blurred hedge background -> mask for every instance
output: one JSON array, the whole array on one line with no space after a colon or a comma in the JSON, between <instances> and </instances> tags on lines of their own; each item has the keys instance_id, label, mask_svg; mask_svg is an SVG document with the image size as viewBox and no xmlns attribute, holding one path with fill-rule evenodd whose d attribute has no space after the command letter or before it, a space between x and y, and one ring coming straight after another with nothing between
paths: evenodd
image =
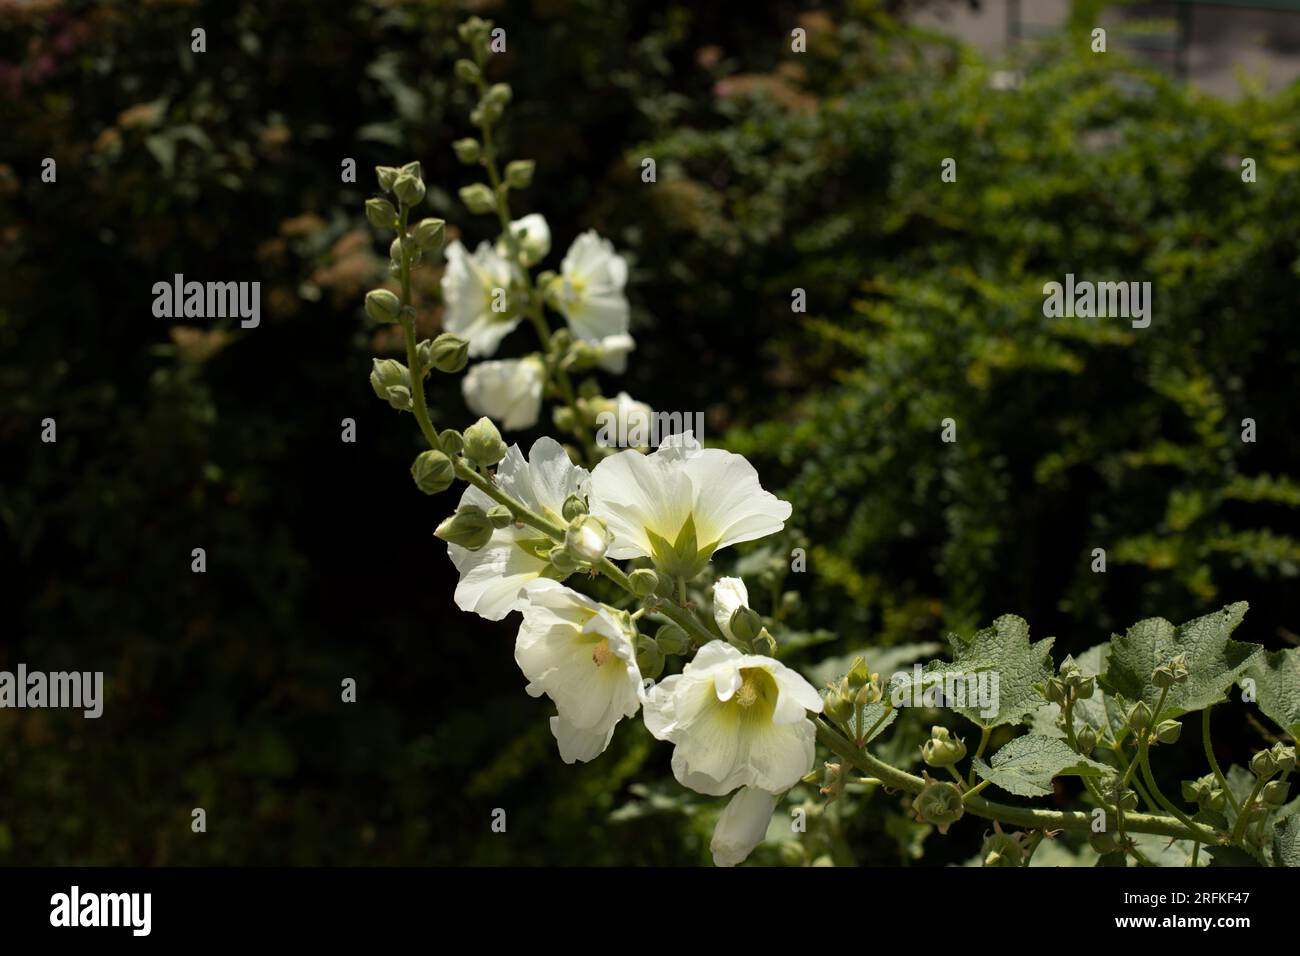
<instances>
[{"instance_id":1,"label":"blurred hedge background","mask_svg":"<svg viewBox=\"0 0 1300 956\"><path fill-rule=\"evenodd\" d=\"M0 864L703 863L718 801L696 801L670 781L667 748L628 728L598 763L565 767L512 659L516 617L497 626L454 609L452 567L430 533L447 503L419 495L407 474L417 431L371 394L369 358L398 344L366 325L358 304L386 261L361 213L375 165L421 160L434 211L483 238L452 197L470 179L449 148L467 130L465 94L451 79L457 20L479 12L508 30L493 78L515 86L503 147L539 164L527 209L547 215L558 256L580 230L596 227L630 257L637 354L622 387L659 409L707 412L708 438L747 455L796 508L785 540L744 557L760 603L812 646L794 664L873 647L872 668L932 653L942 636L1014 611L1076 653L1146 615L1181 621L1242 598L1252 603L1244 638L1276 647L1296 641L1300 560L1300 437L1293 426L1300 343L1292 328L1300 281L1300 89L1223 104L1065 34L1000 65L894 18L898 4L757 3L735 11L629 0L452 4L423 0L85 3L0 1L0 262L0 532L5 564L0 668L105 670L108 702L98 722L56 711L0 711ZM764 862L916 860L928 832L908 822L897 799L876 794L858 815L828 814L804 845L762 850ZM152 284L180 272L193 279L262 281L262 327L172 325L152 316ZM1154 323L1042 317L1042 284L1065 275L1153 282ZM1220 716L1225 760L1242 760L1263 733L1236 704ZM924 863L960 862L978 847L978 823L929 842ZM424 270L421 326L437 329L436 270ZM449 387L434 397L436 420L464 422L459 396ZM894 731L903 756L935 714L918 714ZM786 574L791 547L808 549L808 573ZM940 160L958 158L958 182L939 183ZM207 809L208 833L190 833L190 808ZM190 573L191 548L207 549L208 574ZM358 680L359 703L339 702L342 678ZM1107 548L1108 573L1090 573L1092 548ZM43 418L57 419L58 444L39 442ZM490 833L492 808L508 810L507 834ZM338 440L343 417L357 419L358 443ZM791 314L791 289L807 290L808 314ZM808 53L790 53L792 28L808 31ZM1258 182L1240 182L1243 156L1258 160ZM640 182L641 158L656 158L658 182ZM57 185L39 181L45 156L58 161ZM938 441L944 417L957 420L958 443ZM190 53L190 30L207 30L207 53ZM344 158L357 160L358 184L339 181ZM1192 772L1196 742L1170 750ZM1257 421L1258 442L1240 441L1242 418Z\"/></svg>"}]
</instances>

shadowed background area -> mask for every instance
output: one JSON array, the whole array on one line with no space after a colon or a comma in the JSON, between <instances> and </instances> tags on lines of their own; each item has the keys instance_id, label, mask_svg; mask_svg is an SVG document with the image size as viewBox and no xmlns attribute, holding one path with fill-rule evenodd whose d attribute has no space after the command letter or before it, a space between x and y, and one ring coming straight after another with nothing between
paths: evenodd
<instances>
[{"instance_id":1,"label":"shadowed background area","mask_svg":"<svg viewBox=\"0 0 1300 956\"><path fill-rule=\"evenodd\" d=\"M543 212L554 235L551 269L576 234L595 227L629 257L636 350L627 377L604 382L662 410L705 414L706 439L745 454L795 508L787 534L742 556L754 603L797 637L796 667L868 647L898 666L1009 611L1076 654L1145 616L1185 620L1241 599L1252 603L1240 638L1283 648L1300 633L1300 439L1292 423L1300 355L1293 310L1300 297L1300 92L1294 84L1221 102L1115 50L1100 58L1070 22L999 63L906 18L941 16L948 5L758 3L745 10L631 1L450 4L420 0L88 3L0 1L0 552L4 559L0 668L104 670L108 700L98 721L58 711L0 710L0 864L690 864L703 862L720 801L697 798L672 782L667 748L627 725L597 763L566 767L512 657L517 616L495 625L454 608L454 571L431 531L453 503L419 494L408 473L419 444L414 422L377 401L367 382L372 354L396 354L398 339L366 322L361 296L386 276L386 251L362 215L376 165L421 161L431 207L472 244L491 235L454 197L474 176L449 145L469 132L467 93L452 77L458 21L475 12L506 28L509 47L489 72L515 89L503 128L505 156L535 158L538 173L515 213ZM980 824L969 821L944 840L910 821L899 798L875 793L807 839L764 847L755 861L893 863L966 861L979 845ZM152 286L179 273L188 279L261 282L261 326L155 319ZM1154 323L1043 317L1042 284L1067 274L1154 284ZM1267 733L1246 706L1222 707L1220 761L1241 762ZM924 710L897 722L897 760L911 760L929 724L958 718ZM440 321L436 264L416 274L421 330L435 332ZM454 379L442 378L431 397L435 422L468 423ZM1200 743L1169 747L1169 791ZM530 349L526 329L506 340L506 355ZM192 808L207 810L207 834L190 833ZM939 181L944 158L957 158L957 183ZM806 549L807 572L790 573L792 548ZM490 832L492 809L507 810L507 833ZM190 573L194 547L206 549L207 573ZM357 680L358 702L340 701L342 679ZM951 417L960 440L940 442L940 420ZM40 181L43 158L57 160L57 183ZM342 419L357 421L357 443L340 441ZM40 442L43 419L57 421L57 443ZM1107 573L1090 570L1095 547L1107 549ZM1257 160L1257 181L1242 183L1242 158ZM190 52L193 28L206 30L206 53ZM793 29L806 31L807 53L790 52ZM807 312L791 312L792 289L806 291ZM357 183L341 182L343 160L356 160Z\"/></svg>"}]
</instances>

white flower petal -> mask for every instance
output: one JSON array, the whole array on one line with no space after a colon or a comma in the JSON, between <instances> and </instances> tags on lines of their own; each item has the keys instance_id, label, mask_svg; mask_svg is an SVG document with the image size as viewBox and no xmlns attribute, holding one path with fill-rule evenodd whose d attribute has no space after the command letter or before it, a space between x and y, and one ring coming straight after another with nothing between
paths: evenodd
<instances>
[{"instance_id":1,"label":"white flower petal","mask_svg":"<svg viewBox=\"0 0 1300 956\"><path fill-rule=\"evenodd\" d=\"M550 718L550 728L556 740L562 760L567 764L578 762L588 762L603 753L612 739L615 728L613 724L604 732L592 732L573 726L557 715Z\"/></svg>"},{"instance_id":2,"label":"white flower petal","mask_svg":"<svg viewBox=\"0 0 1300 956\"><path fill-rule=\"evenodd\" d=\"M545 371L543 363L534 356L522 359L484 361L472 367L462 381L462 390L467 405L475 414L490 417L506 430L517 430L529 428L536 424L540 412Z\"/></svg>"},{"instance_id":3,"label":"white flower petal","mask_svg":"<svg viewBox=\"0 0 1300 956\"><path fill-rule=\"evenodd\" d=\"M715 866L730 867L744 861L763 840L778 801L777 795L756 788L744 787L737 791L718 819L710 845Z\"/></svg>"}]
</instances>

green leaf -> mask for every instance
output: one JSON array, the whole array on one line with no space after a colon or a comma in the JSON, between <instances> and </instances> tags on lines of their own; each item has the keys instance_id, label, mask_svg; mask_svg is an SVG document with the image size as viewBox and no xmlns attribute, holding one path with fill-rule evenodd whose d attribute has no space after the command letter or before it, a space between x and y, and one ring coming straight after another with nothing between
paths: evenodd
<instances>
[{"instance_id":1,"label":"green leaf","mask_svg":"<svg viewBox=\"0 0 1300 956\"><path fill-rule=\"evenodd\" d=\"M1058 738L1029 735L1017 738L1001 748L993 757L991 766L978 757L973 760L973 767L980 777L1013 794L1024 796L1043 796L1052 794L1052 778L1059 776L1097 776L1113 772L1108 766L1077 754Z\"/></svg>"},{"instance_id":2,"label":"green leaf","mask_svg":"<svg viewBox=\"0 0 1300 956\"><path fill-rule=\"evenodd\" d=\"M1261 711L1294 738L1300 738L1300 648L1292 648L1273 652L1263 652L1252 659L1244 676L1254 681L1256 701Z\"/></svg>"},{"instance_id":3,"label":"green leaf","mask_svg":"<svg viewBox=\"0 0 1300 956\"><path fill-rule=\"evenodd\" d=\"M997 706L954 706L953 709L981 727L990 729L1007 724L1022 724L1027 716L1041 705L1043 698L1034 687L1052 676L1054 669L1050 652L1054 639L1048 638L1031 645L1027 623L1016 615L1004 615L995 620L992 627L980 630L968 639L956 634L948 635L954 658L952 662L934 661L922 670L926 678L952 678L951 687L968 700L976 687L997 689L990 702ZM890 690L896 694L899 687L911 688L910 675L902 675L901 682Z\"/></svg>"},{"instance_id":4,"label":"green leaf","mask_svg":"<svg viewBox=\"0 0 1300 956\"><path fill-rule=\"evenodd\" d=\"M1275 865L1290 867L1300 867L1300 815L1292 814L1274 824L1273 850Z\"/></svg>"},{"instance_id":5,"label":"green leaf","mask_svg":"<svg viewBox=\"0 0 1300 956\"><path fill-rule=\"evenodd\" d=\"M1241 622L1249 605L1245 602L1237 602L1216 613L1192 620L1178 627L1161 618L1146 619L1132 626L1125 635L1113 637L1106 672L1101 679L1105 690L1121 695L1128 702L1144 701L1154 709L1162 692L1152 681L1152 671L1184 653L1190 673L1187 682L1170 687L1162 713L1156 719L1176 717L1222 701L1226 690L1245 673L1261 646L1231 640L1229 636Z\"/></svg>"}]
</instances>

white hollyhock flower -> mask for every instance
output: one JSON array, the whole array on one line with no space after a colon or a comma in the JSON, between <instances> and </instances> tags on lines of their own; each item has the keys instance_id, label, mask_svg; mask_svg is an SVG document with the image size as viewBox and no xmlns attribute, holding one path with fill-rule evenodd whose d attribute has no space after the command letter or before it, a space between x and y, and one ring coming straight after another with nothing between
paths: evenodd
<instances>
[{"instance_id":1,"label":"white hollyhock flower","mask_svg":"<svg viewBox=\"0 0 1300 956\"><path fill-rule=\"evenodd\" d=\"M721 631L730 639L734 639L730 626L730 621L736 610L741 607L748 607L748 598L747 589L742 579L737 577L722 577L713 585L714 619Z\"/></svg>"},{"instance_id":2,"label":"white hollyhock flower","mask_svg":"<svg viewBox=\"0 0 1300 956\"><path fill-rule=\"evenodd\" d=\"M596 415L597 432L595 441L602 447L627 447L631 448L648 447L651 443L654 413L647 404L634 400L627 392L620 392L614 400L606 400Z\"/></svg>"},{"instance_id":3,"label":"white hollyhock flower","mask_svg":"<svg viewBox=\"0 0 1300 956\"><path fill-rule=\"evenodd\" d=\"M760 789L743 786L732 798L717 821L710 846L715 866L732 867L744 861L758 844L763 842L779 796Z\"/></svg>"},{"instance_id":4,"label":"white hollyhock flower","mask_svg":"<svg viewBox=\"0 0 1300 956\"><path fill-rule=\"evenodd\" d=\"M608 554L617 560L644 556L652 558L658 570L671 577L693 578L707 563L715 551L732 544L757 539L779 531L791 514L791 505L763 489L753 466L742 456L719 449L701 449L690 431L669 437L649 456L630 449L601 460L592 473L590 512L605 520L616 538Z\"/></svg>"},{"instance_id":5,"label":"white hollyhock flower","mask_svg":"<svg viewBox=\"0 0 1300 956\"><path fill-rule=\"evenodd\" d=\"M744 654L722 640L707 643L680 674L667 677L651 690L644 701L644 722L654 737L675 743L671 766L678 782L700 793L717 796L745 786L780 794L789 789L813 767L815 728L806 711L821 712L823 699L802 676L770 657Z\"/></svg>"},{"instance_id":6,"label":"white hollyhock flower","mask_svg":"<svg viewBox=\"0 0 1300 956\"><path fill-rule=\"evenodd\" d=\"M462 381L462 390L467 406L477 415L486 416L498 422L504 430L519 430L531 427L537 422L541 406L545 371L543 362L536 355L521 359L483 361L472 367Z\"/></svg>"},{"instance_id":7,"label":"white hollyhock flower","mask_svg":"<svg viewBox=\"0 0 1300 956\"><path fill-rule=\"evenodd\" d=\"M604 337L599 342L593 343L597 356L597 362L601 368L614 374L621 374L626 371L627 357L635 348L635 341L631 335L624 333Z\"/></svg>"},{"instance_id":8,"label":"white hollyhock flower","mask_svg":"<svg viewBox=\"0 0 1300 956\"><path fill-rule=\"evenodd\" d=\"M551 245L551 235L548 223L541 214L530 214L510 223L510 232L516 237L523 265L530 266L537 264L549 253ZM503 237L497 241L496 250L501 257L509 257L509 244Z\"/></svg>"},{"instance_id":9,"label":"white hollyhock flower","mask_svg":"<svg viewBox=\"0 0 1300 956\"><path fill-rule=\"evenodd\" d=\"M513 281L519 281L518 271L487 242L481 243L471 257L458 239L445 247L446 266L441 282L445 311L443 321L444 328L468 340L470 357L479 357L493 354L503 338L519 324L522 318L518 310L511 307L508 291ZM502 303L506 304L506 312L496 311Z\"/></svg>"},{"instance_id":10,"label":"white hollyhock flower","mask_svg":"<svg viewBox=\"0 0 1300 956\"><path fill-rule=\"evenodd\" d=\"M641 704L642 686L631 636L612 610L552 580L539 578L526 585L522 593L527 601L516 643L515 659L530 682L526 689L531 696L548 695L559 711L550 724L564 762L592 760L606 749L619 720L634 715Z\"/></svg>"},{"instance_id":11,"label":"white hollyhock flower","mask_svg":"<svg viewBox=\"0 0 1300 956\"><path fill-rule=\"evenodd\" d=\"M617 254L609 240L602 239L593 229L577 237L563 259L559 278L552 293L555 306L565 317L574 335L585 341L600 342L608 337L623 335L627 332L629 323L629 305L623 291L627 278L626 261Z\"/></svg>"},{"instance_id":12,"label":"white hollyhock flower","mask_svg":"<svg viewBox=\"0 0 1300 956\"><path fill-rule=\"evenodd\" d=\"M474 552L449 543L448 554L461 576L454 596L457 607L497 621L525 604L519 592L528 582L554 571L546 557L554 543L537 529L513 524L494 530L486 546ZM571 495L584 495L589 476L586 470L573 464L561 445L553 439L545 436L534 443L526 461L517 445L512 446L498 467L495 478L497 485L535 512L561 526L564 501ZM472 485L464 493L459 505L474 504L488 511L497 502Z\"/></svg>"}]
</instances>

